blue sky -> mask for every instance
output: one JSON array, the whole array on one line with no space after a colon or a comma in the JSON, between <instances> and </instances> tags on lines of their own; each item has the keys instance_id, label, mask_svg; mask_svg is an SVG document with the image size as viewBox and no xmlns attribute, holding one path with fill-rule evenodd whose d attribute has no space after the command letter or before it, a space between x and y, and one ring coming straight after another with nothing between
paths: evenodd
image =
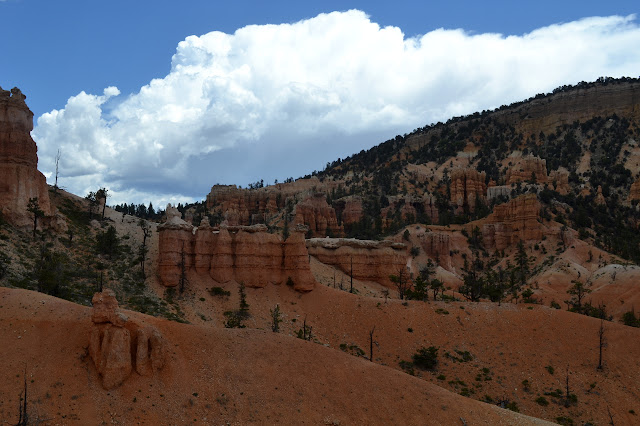
<instances>
[{"instance_id":1,"label":"blue sky","mask_svg":"<svg viewBox=\"0 0 640 426\"><path fill-rule=\"evenodd\" d=\"M40 169L49 175L57 148L63 151L61 182L80 196L97 185L111 187L115 202L171 201L203 198L214 182L244 184L263 178L267 181L305 174L338 157L342 157L434 121L519 100L554 87L604 75L640 75L638 20L633 16L640 7L632 1L530 2L494 1L402 2L324 2L110 1L0 0L0 49L0 85L4 88L21 87L36 118L34 137L39 144ZM331 14L354 9L362 12Z\"/></svg>"}]
</instances>

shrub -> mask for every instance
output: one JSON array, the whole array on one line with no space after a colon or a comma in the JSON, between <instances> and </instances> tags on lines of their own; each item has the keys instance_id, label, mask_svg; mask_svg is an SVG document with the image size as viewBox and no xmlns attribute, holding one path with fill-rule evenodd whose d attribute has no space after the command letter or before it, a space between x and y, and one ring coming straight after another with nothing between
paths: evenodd
<instances>
[{"instance_id":1,"label":"shrub","mask_svg":"<svg viewBox=\"0 0 640 426\"><path fill-rule=\"evenodd\" d=\"M413 376L414 375L415 375L414 365L412 362L406 361L405 362L404 360L399 362L400 367L407 373Z\"/></svg>"},{"instance_id":2,"label":"shrub","mask_svg":"<svg viewBox=\"0 0 640 426\"><path fill-rule=\"evenodd\" d=\"M427 348L421 347L412 357L414 365L417 367L428 370L432 370L436 368L437 362L438 351L439 347L431 346Z\"/></svg>"},{"instance_id":3,"label":"shrub","mask_svg":"<svg viewBox=\"0 0 640 426\"><path fill-rule=\"evenodd\" d=\"M8 270L11 260L9 256L8 256L2 252L0 252L0 279L4 277Z\"/></svg>"},{"instance_id":4,"label":"shrub","mask_svg":"<svg viewBox=\"0 0 640 426\"><path fill-rule=\"evenodd\" d=\"M209 293L213 296L220 296L218 297L225 296L230 296L230 291L225 291L223 288L219 287L213 287L209 289Z\"/></svg>"},{"instance_id":5,"label":"shrub","mask_svg":"<svg viewBox=\"0 0 640 426\"><path fill-rule=\"evenodd\" d=\"M98 253L110 256L117 255L119 248L119 241L117 235L116 230L113 226L109 226L105 232L99 232L96 236L96 248Z\"/></svg>"},{"instance_id":6,"label":"shrub","mask_svg":"<svg viewBox=\"0 0 640 426\"><path fill-rule=\"evenodd\" d=\"M535 402L540 405L543 406L548 406L549 404L548 400L543 396L539 396L541 397L536 398Z\"/></svg>"},{"instance_id":7,"label":"shrub","mask_svg":"<svg viewBox=\"0 0 640 426\"><path fill-rule=\"evenodd\" d=\"M565 416L557 416L556 419L557 423L564 426L573 426L574 424L573 419L570 418Z\"/></svg>"},{"instance_id":8,"label":"shrub","mask_svg":"<svg viewBox=\"0 0 640 426\"><path fill-rule=\"evenodd\" d=\"M628 326L636 327L640 327L640 319L637 318L633 309L632 310L627 312L623 314L622 319L623 323Z\"/></svg>"},{"instance_id":9,"label":"shrub","mask_svg":"<svg viewBox=\"0 0 640 426\"><path fill-rule=\"evenodd\" d=\"M224 316L226 319L223 325L227 328L243 328L247 327L243 324L243 320L247 317L244 311L237 311L228 311L224 312Z\"/></svg>"}]
</instances>

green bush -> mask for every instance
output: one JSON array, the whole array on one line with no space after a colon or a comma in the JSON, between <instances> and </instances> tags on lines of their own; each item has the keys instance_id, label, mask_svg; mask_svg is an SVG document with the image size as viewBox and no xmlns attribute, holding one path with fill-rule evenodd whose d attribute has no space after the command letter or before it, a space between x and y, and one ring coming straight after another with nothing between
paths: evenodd
<instances>
[{"instance_id":1,"label":"green bush","mask_svg":"<svg viewBox=\"0 0 640 426\"><path fill-rule=\"evenodd\" d=\"M209 293L213 296L220 296L218 297L226 296L230 296L230 291L225 291L223 288L219 287L213 287L209 289Z\"/></svg>"},{"instance_id":2,"label":"green bush","mask_svg":"<svg viewBox=\"0 0 640 426\"><path fill-rule=\"evenodd\" d=\"M536 398L535 402L540 405L543 406L548 406L549 404L548 400L543 396L539 396L541 397Z\"/></svg>"},{"instance_id":3,"label":"green bush","mask_svg":"<svg viewBox=\"0 0 640 426\"><path fill-rule=\"evenodd\" d=\"M628 326L635 327L640 327L640 319L636 317L634 310L632 310L623 314L622 319L623 323Z\"/></svg>"},{"instance_id":4,"label":"green bush","mask_svg":"<svg viewBox=\"0 0 640 426\"><path fill-rule=\"evenodd\" d=\"M573 418L572 420L571 418L564 416L559 416L557 417L556 418L556 422L561 425L566 426L573 426L574 424Z\"/></svg>"},{"instance_id":5,"label":"green bush","mask_svg":"<svg viewBox=\"0 0 640 426\"><path fill-rule=\"evenodd\" d=\"M417 353L412 356L413 362L416 367L421 368L427 370L434 370L437 365L438 347L432 346L427 348L421 347L417 352Z\"/></svg>"},{"instance_id":6,"label":"green bush","mask_svg":"<svg viewBox=\"0 0 640 426\"><path fill-rule=\"evenodd\" d=\"M117 254L119 250L119 241L116 230L111 224L105 232L99 232L96 236L96 248L99 254L105 254L103 255L113 256Z\"/></svg>"},{"instance_id":7,"label":"green bush","mask_svg":"<svg viewBox=\"0 0 640 426\"><path fill-rule=\"evenodd\" d=\"M402 360L404 361L400 361L399 365L405 372L413 376L415 375L414 365L412 362L406 361Z\"/></svg>"}]
</instances>

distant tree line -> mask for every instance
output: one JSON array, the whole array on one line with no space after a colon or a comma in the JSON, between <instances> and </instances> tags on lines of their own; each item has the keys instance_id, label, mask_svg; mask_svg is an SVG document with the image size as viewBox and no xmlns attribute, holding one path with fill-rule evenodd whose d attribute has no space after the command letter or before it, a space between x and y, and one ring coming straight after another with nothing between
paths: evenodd
<instances>
[{"instance_id":1,"label":"distant tree line","mask_svg":"<svg viewBox=\"0 0 640 426\"><path fill-rule=\"evenodd\" d=\"M133 204L135 203L127 204L128 203L119 204L113 207L115 211L122 213L138 217L143 219L154 220L159 220L165 211L161 210L155 210L152 203L150 202L147 207L145 204ZM180 203L178 209L179 210L182 208L184 211L184 208Z\"/></svg>"}]
</instances>

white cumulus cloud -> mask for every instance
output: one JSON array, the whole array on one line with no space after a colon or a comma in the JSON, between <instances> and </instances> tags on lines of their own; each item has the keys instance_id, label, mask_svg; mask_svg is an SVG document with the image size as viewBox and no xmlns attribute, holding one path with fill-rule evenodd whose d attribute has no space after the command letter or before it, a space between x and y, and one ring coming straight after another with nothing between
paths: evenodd
<instances>
[{"instance_id":1,"label":"white cumulus cloud","mask_svg":"<svg viewBox=\"0 0 640 426\"><path fill-rule=\"evenodd\" d=\"M214 31L200 36L190 36L178 44L168 76L151 81L137 92L124 97L116 87L107 87L102 95L81 93L68 99L66 107L39 116L33 135L40 148L40 168L50 177L56 150L62 149L60 183L81 196L101 186L110 187L114 202L126 201L163 203L170 200L202 199L214 182L243 184L263 178L267 182L308 173L339 157L343 157L425 124L521 100L556 87L602 76L637 76L640 65L640 31L635 16L594 17L545 27L523 35L471 34L461 29L440 29L408 39L398 27L380 27L363 12L356 10L326 14L292 24L248 26L229 34Z\"/></svg>"}]
</instances>

